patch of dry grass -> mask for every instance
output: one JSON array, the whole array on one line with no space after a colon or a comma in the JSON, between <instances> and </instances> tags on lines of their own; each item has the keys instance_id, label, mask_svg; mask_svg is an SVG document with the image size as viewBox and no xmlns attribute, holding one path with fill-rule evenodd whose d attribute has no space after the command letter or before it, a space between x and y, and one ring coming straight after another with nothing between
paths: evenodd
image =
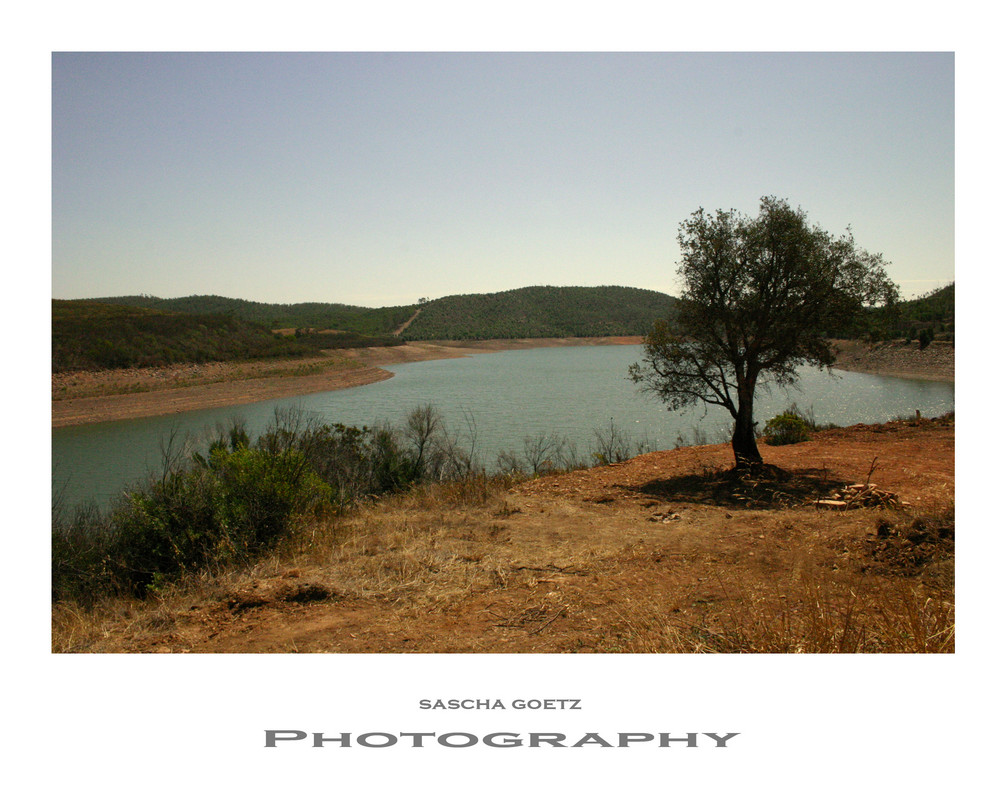
<instances>
[{"instance_id":1,"label":"patch of dry grass","mask_svg":"<svg viewBox=\"0 0 1000 794\"><path fill-rule=\"evenodd\" d=\"M444 652L769 653L948 653L954 651L954 505L943 504L922 516L876 509L835 514L805 508L746 510L700 504L680 507L681 519L669 524L650 523L648 503L539 501L510 488L511 482L471 477L468 481L421 486L408 493L371 501L342 515L302 526L279 550L247 571L208 572L159 592L151 602L122 601L103 603L88 613L63 603L53 609L53 651L127 651L179 647L195 616L214 609L223 633L231 621L313 601L359 612L368 633L367 645L348 646L362 652L399 651L392 637L418 634L421 650ZM271 649L332 650L346 647L291 632Z\"/></svg>"},{"instance_id":2,"label":"patch of dry grass","mask_svg":"<svg viewBox=\"0 0 1000 794\"><path fill-rule=\"evenodd\" d=\"M637 595L609 611L607 629L593 648L599 652L650 653L953 653L955 648L954 550L954 510L916 517L868 515L876 531L858 540L829 535L824 542L809 542L795 547L790 559L771 571L750 566L714 566L692 599L679 598L668 590ZM768 555L767 549L757 551L760 558Z\"/></svg>"},{"instance_id":3,"label":"patch of dry grass","mask_svg":"<svg viewBox=\"0 0 1000 794\"><path fill-rule=\"evenodd\" d=\"M417 610L454 603L474 593L505 587L518 577L517 550L506 544L502 519L513 510L506 493L510 480L472 476L466 480L418 486L410 492L367 503L322 528L313 527L303 532L293 547L294 563L331 572L331 584L347 596L404 602Z\"/></svg>"}]
</instances>

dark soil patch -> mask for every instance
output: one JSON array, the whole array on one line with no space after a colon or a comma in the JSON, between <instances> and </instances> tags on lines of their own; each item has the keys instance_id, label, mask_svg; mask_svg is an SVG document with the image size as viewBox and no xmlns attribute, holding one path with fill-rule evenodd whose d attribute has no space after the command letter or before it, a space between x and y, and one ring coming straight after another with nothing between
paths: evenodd
<instances>
[{"instance_id":1,"label":"dark soil patch","mask_svg":"<svg viewBox=\"0 0 1000 794\"><path fill-rule=\"evenodd\" d=\"M255 608L283 603L304 604L337 599L338 594L331 588L319 583L280 584L273 588L252 588L248 591L232 593L226 601L226 605L230 611L236 614Z\"/></svg>"},{"instance_id":2,"label":"dark soil patch","mask_svg":"<svg viewBox=\"0 0 1000 794\"><path fill-rule=\"evenodd\" d=\"M884 572L910 577L920 574L930 565L955 559L955 527L953 514L949 517L932 519L924 517L917 517L903 524L897 524L887 517L878 522L875 538L867 538L869 561L861 570Z\"/></svg>"},{"instance_id":3,"label":"dark soil patch","mask_svg":"<svg viewBox=\"0 0 1000 794\"><path fill-rule=\"evenodd\" d=\"M295 603L306 603L329 600L334 598L338 595L333 589L318 583L304 583L280 590L276 595L278 600Z\"/></svg>"}]
</instances>

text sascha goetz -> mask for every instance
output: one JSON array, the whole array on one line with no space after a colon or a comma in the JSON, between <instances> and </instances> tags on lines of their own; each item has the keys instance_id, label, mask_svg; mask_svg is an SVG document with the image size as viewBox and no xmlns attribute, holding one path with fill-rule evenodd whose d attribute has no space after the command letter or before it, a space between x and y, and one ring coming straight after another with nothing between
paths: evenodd
<instances>
[{"instance_id":1,"label":"text sascha goetz","mask_svg":"<svg viewBox=\"0 0 1000 794\"><path fill-rule=\"evenodd\" d=\"M625 747L640 746L666 748L677 746L726 748L739 733L713 733L623 732L607 733L593 732L574 734L551 732L494 732L483 735L459 731L443 733L429 732L369 732L356 735L348 732L328 734L298 730L265 730L265 747L270 748L289 743L299 743L316 748L334 747L341 748L361 747L382 749L396 746L418 748L437 746L449 748L464 748L480 745L493 748L536 747Z\"/></svg>"},{"instance_id":2,"label":"text sascha goetz","mask_svg":"<svg viewBox=\"0 0 1000 794\"><path fill-rule=\"evenodd\" d=\"M507 706L502 699L479 699L467 698L465 699L421 699L418 706L422 710L438 710L442 709L453 710L463 709L470 710L506 710ZM510 702L510 707L515 710L582 710L580 699L515 699Z\"/></svg>"}]
</instances>

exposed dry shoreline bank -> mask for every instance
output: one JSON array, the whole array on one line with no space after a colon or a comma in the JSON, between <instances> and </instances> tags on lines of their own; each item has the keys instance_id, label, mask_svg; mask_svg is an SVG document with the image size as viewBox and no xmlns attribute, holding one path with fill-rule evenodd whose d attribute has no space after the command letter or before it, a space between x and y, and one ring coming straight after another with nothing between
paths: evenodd
<instances>
[{"instance_id":1,"label":"exposed dry shoreline bank","mask_svg":"<svg viewBox=\"0 0 1000 794\"><path fill-rule=\"evenodd\" d=\"M641 337L598 337L586 338L419 342L397 346L330 351L323 357L277 362L219 363L138 369L61 373L52 376L52 428L165 415L194 410L240 405L365 385L393 377L382 365L462 357L476 354L534 348L641 343Z\"/></svg>"},{"instance_id":2,"label":"exposed dry shoreline bank","mask_svg":"<svg viewBox=\"0 0 1000 794\"><path fill-rule=\"evenodd\" d=\"M399 346L330 351L327 355L312 359L275 362L223 363L95 372L60 373L52 376L52 427L58 427L166 415L187 411L247 404L369 384L393 377L382 365L452 358L492 352L538 348L641 343L642 337L598 337L594 338L554 338L509 340L412 342ZM954 345L935 342L921 352L916 343L872 345L850 341L839 341L836 368L894 376L947 381L954 381Z\"/></svg>"},{"instance_id":3,"label":"exposed dry shoreline bank","mask_svg":"<svg viewBox=\"0 0 1000 794\"><path fill-rule=\"evenodd\" d=\"M955 382L955 348L952 342L933 342L922 351L916 341L905 343L898 341L870 344L853 340L837 340L835 344L838 352L835 367L844 370L897 377L927 380Z\"/></svg>"}]
</instances>

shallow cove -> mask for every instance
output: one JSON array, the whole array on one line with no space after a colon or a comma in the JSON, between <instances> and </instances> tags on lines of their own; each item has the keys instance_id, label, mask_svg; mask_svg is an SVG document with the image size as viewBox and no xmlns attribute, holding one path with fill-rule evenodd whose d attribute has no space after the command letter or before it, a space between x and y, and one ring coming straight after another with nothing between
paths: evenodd
<instances>
[{"instance_id":1,"label":"shallow cove","mask_svg":"<svg viewBox=\"0 0 1000 794\"><path fill-rule=\"evenodd\" d=\"M414 407L431 402L442 414L450 432L466 450L472 447L478 460L489 468L503 449L522 454L524 439L551 432L569 439L580 458L590 458L595 430L607 429L610 423L653 449L668 449L683 443L713 443L727 440L731 419L724 409L698 407L674 414L640 392L627 377L628 366L642 357L642 347L625 345L540 348L386 366L395 376L387 380L359 387L239 406L150 418L52 429L52 495L67 509L89 501L105 507L132 482L161 471L165 450L202 446L217 429L240 417L253 435L264 429L279 409L297 409L320 421L362 426L384 421L399 426ZM851 372L802 369L798 389L758 391L754 413L760 425L795 402L802 410L811 410L817 422L843 425L880 422L919 410L928 417L954 410L954 384L895 378Z\"/></svg>"}]
</instances>

